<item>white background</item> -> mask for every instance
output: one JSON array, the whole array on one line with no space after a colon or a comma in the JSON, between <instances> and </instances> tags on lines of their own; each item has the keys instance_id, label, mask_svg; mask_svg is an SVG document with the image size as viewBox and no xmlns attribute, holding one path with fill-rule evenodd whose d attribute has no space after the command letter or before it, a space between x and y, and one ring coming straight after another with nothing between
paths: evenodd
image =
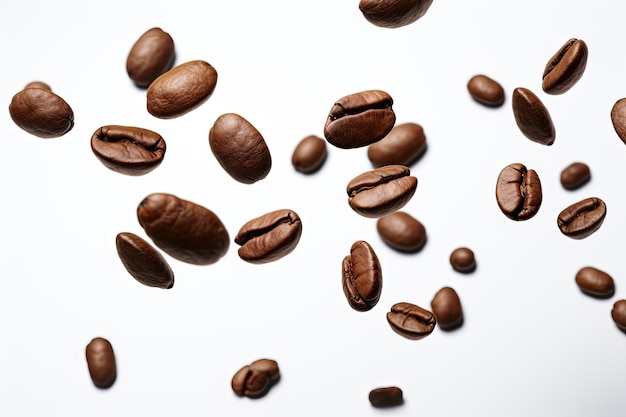
<instances>
[{"instance_id":1,"label":"white background","mask_svg":"<svg viewBox=\"0 0 626 417\"><path fill-rule=\"evenodd\" d=\"M366 22L355 1L123 1L93 2L8 0L0 14L3 60L0 100L6 107L0 122L0 157L2 238L0 308L0 416L212 416L381 416L623 416L626 412L626 336L611 322L612 303L626 296L626 265L624 261L626 149L611 126L610 107L626 94L624 2L436 0L422 20L400 29L383 29ZM380 240L373 221L350 210L344 188L352 177L372 168L364 149L342 150L329 145L326 165L312 176L301 175L290 166L293 149L307 134L323 135L323 122L336 99L366 89L383 89L392 95L398 123L416 122L425 128L429 150L410 170L418 179L418 190L404 210L425 224L429 240L419 254L395 253ZM169 192L209 208L221 218L232 237L229 252L216 264L203 267L185 264L164 255L177 276L174 287L168 291L141 286L124 270L113 244L117 233L127 231L146 237L135 216L138 203L152 192ZM160 27L174 37L178 64L198 58L210 62L220 74L215 92L201 107L175 120L157 120L146 111L145 91L135 87L125 72L126 55L139 36L151 27ZM263 181L250 185L239 184L223 171L209 149L208 131L218 116L229 111L244 116L262 133L273 157L272 171ZM98 127L110 124L133 125L157 131L167 140L164 164L144 177L128 177L106 169L91 152L89 138ZM303 236L293 254L268 265L250 265L239 259L233 237L246 221L280 207L295 210L303 220ZM73 107L76 127L62 138L43 140L22 131L11 120L7 109L13 95L34 79L44 81ZM395 302L407 301L429 308L432 297L444 285L456 289L466 314L463 327L450 333L438 329L420 342L402 338L390 329L384 316ZM360 314L349 307L341 288L341 262L354 240L367 239L380 257L384 279L382 296L374 310ZM500 170L516 161L539 173L545 198L537 215L526 222L513 222L499 211L493 190ZM589 48L588 66L580 82L562 96L549 96L540 89L543 70L550 57L570 38L584 39ZM515 125L509 96L518 85L533 90L550 111L558 134L549 148L526 139ZM591 196L605 200L609 212L599 232L578 242L562 235L555 224L559 212L572 203ZM262 400L235 397L229 385L233 374L242 366L262 357L278 360L283 378ZM111 390L97 390L90 380L84 356L85 345L96 335L111 340L118 362L118 378ZM591 264L615 278L616 295L601 301L582 294L574 282L576 271ZM503 107L491 110L470 99L466 81L480 72L502 83L507 95ZM373 409L367 399L370 389L394 384L404 389L405 405L389 410ZM577 191L564 191L559 182L560 170L576 160L590 165L593 180ZM479 266L471 275L453 272L448 255L458 246L471 247Z\"/></svg>"}]
</instances>

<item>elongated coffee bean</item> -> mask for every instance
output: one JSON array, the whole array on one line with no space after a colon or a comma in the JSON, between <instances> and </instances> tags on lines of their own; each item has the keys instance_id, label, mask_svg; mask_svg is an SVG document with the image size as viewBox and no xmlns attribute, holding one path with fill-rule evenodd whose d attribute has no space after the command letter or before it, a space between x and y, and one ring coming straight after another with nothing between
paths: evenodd
<instances>
[{"instance_id":1,"label":"elongated coffee bean","mask_svg":"<svg viewBox=\"0 0 626 417\"><path fill-rule=\"evenodd\" d=\"M490 107L499 107L504 103L505 93L503 88L500 83L485 75L480 74L474 76L468 81L467 88L472 98L477 102Z\"/></svg>"},{"instance_id":2,"label":"elongated coffee bean","mask_svg":"<svg viewBox=\"0 0 626 417\"><path fill-rule=\"evenodd\" d=\"M117 369L116 360L113 348L111 344L107 339L100 337L95 337L86 347L85 354L89 373L93 383L97 387L103 389L110 388L115 382L117 375Z\"/></svg>"},{"instance_id":3,"label":"elongated coffee bean","mask_svg":"<svg viewBox=\"0 0 626 417\"><path fill-rule=\"evenodd\" d=\"M555 95L562 94L571 89L577 83L584 73L586 66L588 54L588 49L586 44L583 40L571 38L551 57L546 66L543 75L542 88L545 93Z\"/></svg>"},{"instance_id":4,"label":"elongated coffee bean","mask_svg":"<svg viewBox=\"0 0 626 417\"><path fill-rule=\"evenodd\" d=\"M591 178L591 174L589 166L587 164L580 162L573 162L561 171L560 178L560 182L563 187L568 190L573 190L577 189L581 187L588 182Z\"/></svg>"},{"instance_id":5,"label":"elongated coffee bean","mask_svg":"<svg viewBox=\"0 0 626 417\"><path fill-rule=\"evenodd\" d=\"M382 408L398 406L404 403L403 396L403 392L399 387L393 386L388 387L384 387L376 388L370 391L368 398L370 402L373 407Z\"/></svg>"},{"instance_id":6,"label":"elongated coffee bean","mask_svg":"<svg viewBox=\"0 0 626 417\"><path fill-rule=\"evenodd\" d=\"M606 272L591 266L580 268L575 277L575 281L582 292L593 297L600 298L609 298L613 296L615 291L615 284L613 278Z\"/></svg>"},{"instance_id":7,"label":"elongated coffee bean","mask_svg":"<svg viewBox=\"0 0 626 417\"><path fill-rule=\"evenodd\" d=\"M239 396L244 396L255 399L262 397L267 394L271 387L277 383L280 378L280 372L278 364L275 360L269 359L259 359L241 368L233 377L231 381L231 387L235 394Z\"/></svg>"},{"instance_id":8,"label":"elongated coffee bean","mask_svg":"<svg viewBox=\"0 0 626 417\"><path fill-rule=\"evenodd\" d=\"M502 212L509 218L517 221L530 219L538 212L542 202L542 192L541 183L539 177L535 171L527 168L522 163L513 163L504 168L499 175L496 186L496 197L497 203Z\"/></svg>"},{"instance_id":9,"label":"elongated coffee bean","mask_svg":"<svg viewBox=\"0 0 626 417\"><path fill-rule=\"evenodd\" d=\"M40 88L43 86L29 86L14 95L9 106L9 112L12 119L17 126L28 133L41 138L47 139L60 137L71 131L74 125L74 114L72 109L66 101L48 88Z\"/></svg>"},{"instance_id":10,"label":"elongated coffee bean","mask_svg":"<svg viewBox=\"0 0 626 417\"><path fill-rule=\"evenodd\" d=\"M369 159L372 164L376 168L387 165L403 165L407 166L418 160L425 152L427 148L426 138L423 127L416 123L404 123L393 127L392 129L383 139L368 146L367 153Z\"/></svg>"},{"instance_id":11,"label":"elongated coffee bean","mask_svg":"<svg viewBox=\"0 0 626 417\"><path fill-rule=\"evenodd\" d=\"M400 335L408 339L417 340L424 338L432 333L437 323L436 316L431 312L419 306L406 302L395 303L391 308L391 311L387 313L387 320L393 330Z\"/></svg>"},{"instance_id":12,"label":"elongated coffee bean","mask_svg":"<svg viewBox=\"0 0 626 417\"><path fill-rule=\"evenodd\" d=\"M175 49L174 42L170 34L157 27L153 27L142 34L132 47L128 55L126 65L126 69L129 76L136 86L144 88L149 86L156 78L172 68L175 58Z\"/></svg>"},{"instance_id":13,"label":"elongated coffee bean","mask_svg":"<svg viewBox=\"0 0 626 417\"><path fill-rule=\"evenodd\" d=\"M431 5L433 0L360 0L359 7L365 19L374 25L385 28L399 28L413 23L425 15Z\"/></svg>"},{"instance_id":14,"label":"elongated coffee bean","mask_svg":"<svg viewBox=\"0 0 626 417\"><path fill-rule=\"evenodd\" d=\"M525 88L519 87L514 90L512 98L512 104L514 116L518 127L524 136L534 142L549 146L553 144L555 140L556 134L553 122L549 112L543 103L533 92Z\"/></svg>"},{"instance_id":15,"label":"elongated coffee bean","mask_svg":"<svg viewBox=\"0 0 626 417\"><path fill-rule=\"evenodd\" d=\"M600 198L594 197L584 199L569 206L562 211L557 218L557 224L561 232L565 235L573 239L584 239L596 232L602 224L606 216L607 211L606 204Z\"/></svg>"},{"instance_id":16,"label":"elongated coffee bean","mask_svg":"<svg viewBox=\"0 0 626 417\"><path fill-rule=\"evenodd\" d=\"M130 232L121 232L116 237L116 247L118 255L124 266L131 276L142 284L147 286L168 289L172 288L174 284L174 275L169 265L162 255L146 241L142 238Z\"/></svg>"},{"instance_id":17,"label":"elongated coffee bean","mask_svg":"<svg viewBox=\"0 0 626 417\"><path fill-rule=\"evenodd\" d=\"M342 285L345 296L350 306L356 311L363 312L371 310L379 301L382 290L382 269L378 258L372 247L365 241L361 240L353 243L349 255L345 257L342 263Z\"/></svg>"},{"instance_id":18,"label":"elongated coffee bean","mask_svg":"<svg viewBox=\"0 0 626 417\"><path fill-rule=\"evenodd\" d=\"M376 225L378 233L383 241L388 245L394 249L403 252L417 252L421 250L426 242L427 237L425 228L422 223L406 212L398 211L379 218Z\"/></svg>"},{"instance_id":19,"label":"elongated coffee bean","mask_svg":"<svg viewBox=\"0 0 626 417\"><path fill-rule=\"evenodd\" d=\"M301 140L293 151L291 163L296 171L306 174L310 174L316 172L325 162L327 155L326 141L318 136L310 135Z\"/></svg>"}]
</instances>

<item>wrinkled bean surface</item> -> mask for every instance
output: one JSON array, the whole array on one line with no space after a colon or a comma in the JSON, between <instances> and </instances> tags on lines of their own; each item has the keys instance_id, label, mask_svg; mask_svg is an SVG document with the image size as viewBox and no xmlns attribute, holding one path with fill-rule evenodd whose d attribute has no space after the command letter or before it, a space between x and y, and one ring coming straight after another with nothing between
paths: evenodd
<instances>
[{"instance_id":1,"label":"wrinkled bean surface","mask_svg":"<svg viewBox=\"0 0 626 417\"><path fill-rule=\"evenodd\" d=\"M406 302L395 303L391 308L391 311L387 313L387 320L391 328L398 334L406 338L413 340L419 340L429 335L433 332L437 322L435 315L431 312L419 306Z\"/></svg>"},{"instance_id":2,"label":"wrinkled bean surface","mask_svg":"<svg viewBox=\"0 0 626 417\"><path fill-rule=\"evenodd\" d=\"M527 169L522 163L513 163L504 168L498 176L496 187L496 197L497 203L502 212L509 218L516 221L527 220L536 215L540 208L543 197L540 179L536 172L531 169Z\"/></svg>"},{"instance_id":3,"label":"wrinkled bean surface","mask_svg":"<svg viewBox=\"0 0 626 417\"><path fill-rule=\"evenodd\" d=\"M72 109L66 101L48 88L31 87L26 88L14 95L9 106L9 112L12 119L17 126L28 133L41 138L47 139L60 137L71 131L74 125L74 114Z\"/></svg>"},{"instance_id":4,"label":"wrinkled bean surface","mask_svg":"<svg viewBox=\"0 0 626 417\"><path fill-rule=\"evenodd\" d=\"M259 359L241 368L233 377L231 381L231 387L235 394L239 396L244 396L255 399L265 396L273 385L280 379L280 372L278 364L275 360L267 359Z\"/></svg>"},{"instance_id":5,"label":"wrinkled bean surface","mask_svg":"<svg viewBox=\"0 0 626 417\"><path fill-rule=\"evenodd\" d=\"M353 243L349 255L345 257L342 263L342 285L345 296L349 304L354 310L362 312L370 310L378 303L382 290L383 279L381 266L378 258L372 247L366 242L361 240Z\"/></svg>"},{"instance_id":6,"label":"wrinkled bean surface","mask_svg":"<svg viewBox=\"0 0 626 417\"><path fill-rule=\"evenodd\" d=\"M586 44L583 40L572 38L567 41L549 60L544 70L542 84L542 88L545 93L555 95L562 94L571 89L580 79L585 71L588 54L588 49Z\"/></svg>"},{"instance_id":7,"label":"wrinkled bean surface","mask_svg":"<svg viewBox=\"0 0 626 417\"><path fill-rule=\"evenodd\" d=\"M606 216L607 210L605 202L599 198L591 197L572 204L563 210L557 217L557 224L561 232L568 237L575 239L583 239L588 237L597 231L602 224Z\"/></svg>"}]
</instances>

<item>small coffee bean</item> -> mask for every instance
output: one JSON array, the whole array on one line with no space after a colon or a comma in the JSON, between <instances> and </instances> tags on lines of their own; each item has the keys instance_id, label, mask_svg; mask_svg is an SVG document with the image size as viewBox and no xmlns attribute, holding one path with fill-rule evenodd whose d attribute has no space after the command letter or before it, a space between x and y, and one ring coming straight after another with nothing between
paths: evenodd
<instances>
[{"instance_id":1,"label":"small coffee bean","mask_svg":"<svg viewBox=\"0 0 626 417\"><path fill-rule=\"evenodd\" d=\"M455 290L449 287L443 287L436 293L431 302L432 313L436 316L438 326L444 330L452 330L457 328L462 325L464 316L460 299Z\"/></svg>"},{"instance_id":2,"label":"small coffee bean","mask_svg":"<svg viewBox=\"0 0 626 417\"><path fill-rule=\"evenodd\" d=\"M90 376L95 386L102 389L110 388L115 382L117 375L117 369L115 355L111 344L107 339L100 337L95 337L86 347L86 359Z\"/></svg>"},{"instance_id":3,"label":"small coffee bean","mask_svg":"<svg viewBox=\"0 0 626 417\"><path fill-rule=\"evenodd\" d=\"M74 125L74 114L72 109L66 101L48 88L31 87L26 88L14 95L9 106L10 115L15 124L23 130L37 137L46 139L60 137L71 131Z\"/></svg>"},{"instance_id":4,"label":"small coffee bean","mask_svg":"<svg viewBox=\"0 0 626 417\"><path fill-rule=\"evenodd\" d=\"M41 88L47 90L52 91L51 87L48 84L41 81L32 81L25 86L24 89L29 88Z\"/></svg>"},{"instance_id":5,"label":"small coffee bean","mask_svg":"<svg viewBox=\"0 0 626 417\"><path fill-rule=\"evenodd\" d=\"M626 98L622 98L617 101L613 106L610 114L613 126L619 138L626 144Z\"/></svg>"},{"instance_id":6,"label":"small coffee bean","mask_svg":"<svg viewBox=\"0 0 626 417\"><path fill-rule=\"evenodd\" d=\"M541 183L539 177L535 171L527 168L522 163L513 163L504 168L499 175L496 186L496 197L497 203L502 212L510 219L518 221L527 220L536 215L540 208L542 201L542 192Z\"/></svg>"},{"instance_id":7,"label":"small coffee bean","mask_svg":"<svg viewBox=\"0 0 626 417\"><path fill-rule=\"evenodd\" d=\"M392 248L402 252L417 252L421 250L425 244L427 237L425 228L422 223L406 212L399 211L382 217L377 220L377 231L383 241Z\"/></svg>"},{"instance_id":8,"label":"small coffee bean","mask_svg":"<svg viewBox=\"0 0 626 417\"><path fill-rule=\"evenodd\" d=\"M148 30L139 37L132 47L127 58L126 67L128 75L135 85L142 88L148 87L156 78L172 68L175 58L175 49L174 42L171 36L160 28L156 27Z\"/></svg>"},{"instance_id":9,"label":"small coffee bean","mask_svg":"<svg viewBox=\"0 0 626 417\"><path fill-rule=\"evenodd\" d=\"M326 141L318 136L310 135L300 141L294 150L291 162L296 171L306 174L314 173L322 166L326 159L327 155Z\"/></svg>"},{"instance_id":10,"label":"small coffee bean","mask_svg":"<svg viewBox=\"0 0 626 417\"><path fill-rule=\"evenodd\" d=\"M397 28L409 25L415 22L422 17L423 17L431 5L433 0L360 0L359 8L366 20L376 26L386 28Z\"/></svg>"},{"instance_id":11,"label":"small coffee bean","mask_svg":"<svg viewBox=\"0 0 626 417\"><path fill-rule=\"evenodd\" d=\"M367 153L369 159L372 164L376 168L387 165L409 165L418 160L425 152L427 148L426 138L422 126L415 123L404 123L393 127L392 129L383 139L368 146Z\"/></svg>"},{"instance_id":12,"label":"small coffee bean","mask_svg":"<svg viewBox=\"0 0 626 417\"><path fill-rule=\"evenodd\" d=\"M577 189L581 187L589 181L591 177L590 169L588 165L584 163L580 162L573 162L561 171L560 178L560 182L563 187L568 190L573 190Z\"/></svg>"},{"instance_id":13,"label":"small coffee bean","mask_svg":"<svg viewBox=\"0 0 626 417\"><path fill-rule=\"evenodd\" d=\"M410 175L410 169L402 165L388 165L361 174L351 180L347 185L348 203L355 212L365 217L376 218L395 212L405 206L412 198L416 190L418 181L416 177Z\"/></svg>"},{"instance_id":14,"label":"small coffee bean","mask_svg":"<svg viewBox=\"0 0 626 417\"><path fill-rule=\"evenodd\" d=\"M387 387L382 387L371 390L368 397L369 401L373 407L382 408L398 406L404 403L403 396L403 392L399 387L393 386Z\"/></svg>"},{"instance_id":15,"label":"small coffee bean","mask_svg":"<svg viewBox=\"0 0 626 417\"><path fill-rule=\"evenodd\" d=\"M568 40L550 59L545 68L543 75L542 88L545 93L555 95L562 94L569 90L577 83L584 73L586 66L588 54L588 49L586 43L582 40L573 38Z\"/></svg>"},{"instance_id":16,"label":"small coffee bean","mask_svg":"<svg viewBox=\"0 0 626 417\"><path fill-rule=\"evenodd\" d=\"M626 299L622 299L615 302L613 307L611 313L612 318L617 327L624 332L626 332Z\"/></svg>"},{"instance_id":17,"label":"small coffee bean","mask_svg":"<svg viewBox=\"0 0 626 417\"><path fill-rule=\"evenodd\" d=\"M505 93L501 84L485 75L480 74L472 77L467 84L467 88L472 98L477 102L490 107L499 107L504 103Z\"/></svg>"},{"instance_id":18,"label":"small coffee bean","mask_svg":"<svg viewBox=\"0 0 626 417\"><path fill-rule=\"evenodd\" d=\"M607 273L594 267L588 266L580 269L575 276L575 281L582 292L588 295L599 298L609 298L614 295L615 289L614 279Z\"/></svg>"},{"instance_id":19,"label":"small coffee bean","mask_svg":"<svg viewBox=\"0 0 626 417\"><path fill-rule=\"evenodd\" d=\"M123 265L130 275L140 283L147 286L165 289L169 289L173 287L174 283L174 275L169 265L162 255L144 239L130 232L121 232L116 237L116 247L118 255Z\"/></svg>"},{"instance_id":20,"label":"small coffee bean","mask_svg":"<svg viewBox=\"0 0 626 417\"><path fill-rule=\"evenodd\" d=\"M218 75L216 69L207 62L200 60L195 60L178 65L159 76L149 85L146 94L148 112L155 117L163 119L172 119L183 115L199 107L207 101L216 87Z\"/></svg>"},{"instance_id":21,"label":"small coffee bean","mask_svg":"<svg viewBox=\"0 0 626 417\"><path fill-rule=\"evenodd\" d=\"M476 261L474 253L471 249L464 247L459 247L452 251L449 260L452 267L455 271L463 273L469 273L473 272L476 268Z\"/></svg>"},{"instance_id":22,"label":"small coffee bean","mask_svg":"<svg viewBox=\"0 0 626 417\"><path fill-rule=\"evenodd\" d=\"M582 200L571 205L566 208L558 215L557 224L561 232L565 235L573 239L584 239L596 232L600 227L605 219L607 210L606 205L603 200L595 197L591 197Z\"/></svg>"},{"instance_id":23,"label":"small coffee bean","mask_svg":"<svg viewBox=\"0 0 626 417\"><path fill-rule=\"evenodd\" d=\"M391 311L387 313L387 320L393 330L398 334L408 339L417 340L424 338L432 333L437 323L437 319L433 313L419 306L406 302L395 303L391 308Z\"/></svg>"},{"instance_id":24,"label":"small coffee bean","mask_svg":"<svg viewBox=\"0 0 626 417\"><path fill-rule=\"evenodd\" d=\"M143 128L124 126L110 125L101 127L94 132L91 138L91 148L96 157L108 168L119 173L132 176L144 175L153 170L161 164L165 156L166 144L163 138L157 133Z\"/></svg>"},{"instance_id":25,"label":"small coffee bean","mask_svg":"<svg viewBox=\"0 0 626 417\"><path fill-rule=\"evenodd\" d=\"M343 97L334 104L329 113L324 128L324 135L328 142L337 147L345 149L367 146L385 137L391 130L395 123L396 117L392 107L394 99L387 93L380 90L368 90Z\"/></svg>"},{"instance_id":26,"label":"small coffee bean","mask_svg":"<svg viewBox=\"0 0 626 417\"><path fill-rule=\"evenodd\" d=\"M342 266L342 285L345 296L350 306L356 311L363 312L371 310L378 302L381 296L383 280L382 279L382 269L378 258L372 247L365 241L360 240L353 243L351 247L350 254L343 259Z\"/></svg>"},{"instance_id":27,"label":"small coffee bean","mask_svg":"<svg viewBox=\"0 0 626 417\"><path fill-rule=\"evenodd\" d=\"M514 90L512 98L512 104L514 116L518 127L524 136L534 142L549 146L554 143L556 134L553 122L547 109L538 97L531 91L525 88L519 87Z\"/></svg>"},{"instance_id":28,"label":"small coffee bean","mask_svg":"<svg viewBox=\"0 0 626 417\"><path fill-rule=\"evenodd\" d=\"M257 129L248 121L240 115L233 113L227 113L218 117L209 132L209 142L211 150L217 160L224 170L236 181L246 184L251 184L263 179L269 174L272 164L271 154L263 137Z\"/></svg>"},{"instance_id":29,"label":"small coffee bean","mask_svg":"<svg viewBox=\"0 0 626 417\"><path fill-rule=\"evenodd\" d=\"M297 213L292 210L284 209L273 211L256 218L249 221L241 227L234 240L236 244L240 245L238 252L239 257L243 260L255 264L261 264L271 262L279 259L287 255L293 251L297 245L300 239L302 231L302 223L300 218Z\"/></svg>"},{"instance_id":30,"label":"small coffee bean","mask_svg":"<svg viewBox=\"0 0 626 417\"><path fill-rule=\"evenodd\" d=\"M276 361L269 359L259 359L241 368L233 377L231 383L232 389L236 395L255 399L262 397L267 394L269 390L280 378L280 371Z\"/></svg>"}]
</instances>

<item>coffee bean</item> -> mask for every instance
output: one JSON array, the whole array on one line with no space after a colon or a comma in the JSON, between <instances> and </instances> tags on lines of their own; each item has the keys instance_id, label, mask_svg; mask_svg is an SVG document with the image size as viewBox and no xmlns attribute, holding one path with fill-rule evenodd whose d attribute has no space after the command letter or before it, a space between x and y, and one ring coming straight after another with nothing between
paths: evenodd
<instances>
[{"instance_id":1,"label":"coffee bean","mask_svg":"<svg viewBox=\"0 0 626 417\"><path fill-rule=\"evenodd\" d=\"M350 306L356 311L363 312L371 310L378 302L381 296L383 280L382 279L382 269L378 258L372 247L365 241L361 240L353 243L351 247L350 254L343 259L342 266L342 285L345 296Z\"/></svg>"},{"instance_id":2,"label":"coffee bean","mask_svg":"<svg viewBox=\"0 0 626 417\"><path fill-rule=\"evenodd\" d=\"M611 118L614 129L622 142L626 144L626 98L622 98L617 101L613 106L611 112Z\"/></svg>"},{"instance_id":3,"label":"coffee bean","mask_svg":"<svg viewBox=\"0 0 626 417\"><path fill-rule=\"evenodd\" d=\"M546 66L543 75L542 88L544 92L555 95L562 94L569 90L577 83L584 73L586 66L588 54L588 49L586 43L579 39L571 38L551 57Z\"/></svg>"},{"instance_id":4,"label":"coffee bean","mask_svg":"<svg viewBox=\"0 0 626 417\"><path fill-rule=\"evenodd\" d=\"M566 208L558 215L557 224L561 232L565 235L573 239L584 239L596 232L602 224L605 218L607 210L606 205L603 200L595 197L591 197L572 204Z\"/></svg>"},{"instance_id":5,"label":"coffee bean","mask_svg":"<svg viewBox=\"0 0 626 417\"><path fill-rule=\"evenodd\" d=\"M502 212L510 219L518 221L527 220L536 215L540 208L542 201L542 192L541 183L539 177L535 171L527 168L522 163L514 163L505 167L499 175L497 182L495 191L497 203Z\"/></svg>"},{"instance_id":6,"label":"coffee bean","mask_svg":"<svg viewBox=\"0 0 626 417\"><path fill-rule=\"evenodd\" d=\"M444 330L452 330L457 328L462 325L464 316L462 306L458 295L455 290L449 287L443 287L436 293L431 302L432 313L436 316L438 326Z\"/></svg>"},{"instance_id":7,"label":"coffee bean","mask_svg":"<svg viewBox=\"0 0 626 417\"><path fill-rule=\"evenodd\" d=\"M617 327L624 332L626 332L626 300L622 299L615 302L613 307L611 313L612 318Z\"/></svg>"},{"instance_id":8,"label":"coffee bean","mask_svg":"<svg viewBox=\"0 0 626 417\"><path fill-rule=\"evenodd\" d=\"M110 388L115 382L117 375L117 369L115 355L111 344L107 339L100 337L95 337L86 347L86 359L90 376L95 386L102 389Z\"/></svg>"},{"instance_id":9,"label":"coffee bean","mask_svg":"<svg viewBox=\"0 0 626 417\"><path fill-rule=\"evenodd\" d=\"M403 392L399 387L393 386L387 387L382 387L371 390L368 397L369 401L373 407L382 408L398 406L404 403L403 396Z\"/></svg>"},{"instance_id":10,"label":"coffee bean","mask_svg":"<svg viewBox=\"0 0 626 417\"><path fill-rule=\"evenodd\" d=\"M74 114L72 109L66 101L48 88L32 87L28 87L14 95L9 106L10 115L15 124L23 130L30 134L44 139L60 137L71 131L74 125Z\"/></svg>"},{"instance_id":11,"label":"coffee bean","mask_svg":"<svg viewBox=\"0 0 626 417\"><path fill-rule=\"evenodd\" d=\"M271 262L279 259L287 255L293 251L297 245L300 239L302 231L302 223L300 218L297 213L292 210L284 209L273 211L251 220L242 226L234 239L235 243L241 246L238 251L238 255L243 260L255 264L261 264Z\"/></svg>"},{"instance_id":12,"label":"coffee bean","mask_svg":"<svg viewBox=\"0 0 626 417\"><path fill-rule=\"evenodd\" d=\"M224 170L236 181L246 184L251 184L263 179L269 174L272 164L271 154L263 137L257 129L248 121L240 115L233 113L227 113L218 117L209 132L209 143L213 154Z\"/></svg>"},{"instance_id":13,"label":"coffee bean","mask_svg":"<svg viewBox=\"0 0 626 417\"><path fill-rule=\"evenodd\" d=\"M615 286L613 278L607 273L594 267L588 266L580 269L575 276L575 281L582 292L588 295L599 298L609 298L613 296L615 291Z\"/></svg>"},{"instance_id":14,"label":"coffee bean","mask_svg":"<svg viewBox=\"0 0 626 417\"><path fill-rule=\"evenodd\" d=\"M433 0L360 0L359 8L366 20L376 26L386 28L397 28L409 25L415 22L422 17L423 17L431 5Z\"/></svg>"},{"instance_id":15,"label":"coffee bean","mask_svg":"<svg viewBox=\"0 0 626 417\"><path fill-rule=\"evenodd\" d=\"M216 69L207 62L200 60L195 60L178 65L159 76L149 85L146 94L148 112L155 117L163 119L172 119L183 115L197 108L206 102L212 94L216 86L218 75Z\"/></svg>"},{"instance_id":16,"label":"coffee bean","mask_svg":"<svg viewBox=\"0 0 626 417\"><path fill-rule=\"evenodd\" d=\"M327 155L326 141L318 136L310 135L300 141L294 150L291 162L296 171L306 174L314 173L322 166L326 159Z\"/></svg>"},{"instance_id":17,"label":"coffee bean","mask_svg":"<svg viewBox=\"0 0 626 417\"><path fill-rule=\"evenodd\" d=\"M175 49L174 42L171 36L160 28L154 27L142 34L132 47L127 58L126 67L128 75L135 85L142 88L148 87L156 78L172 68L175 58Z\"/></svg>"},{"instance_id":18,"label":"coffee bean","mask_svg":"<svg viewBox=\"0 0 626 417\"><path fill-rule=\"evenodd\" d=\"M270 388L280 380L280 371L276 361L269 359L259 359L241 368L233 377L231 383L232 389L237 396L244 396L255 399L262 397L267 394Z\"/></svg>"},{"instance_id":19,"label":"coffee bean","mask_svg":"<svg viewBox=\"0 0 626 417\"><path fill-rule=\"evenodd\" d=\"M50 86L48 84L41 81L32 81L25 86L24 89L29 88L41 88L47 90L52 91Z\"/></svg>"},{"instance_id":20,"label":"coffee bean","mask_svg":"<svg viewBox=\"0 0 626 417\"><path fill-rule=\"evenodd\" d=\"M581 187L589 181L591 177L590 169L588 165L584 163L580 162L573 162L561 171L560 178L560 182L563 187L568 190L573 190L577 189Z\"/></svg>"},{"instance_id":21,"label":"coffee bean","mask_svg":"<svg viewBox=\"0 0 626 417\"><path fill-rule=\"evenodd\" d=\"M464 247L459 247L452 251L449 260L452 267L455 271L463 273L469 273L473 272L476 268L476 261L474 253L471 249Z\"/></svg>"},{"instance_id":22,"label":"coffee bean","mask_svg":"<svg viewBox=\"0 0 626 417\"><path fill-rule=\"evenodd\" d=\"M110 125L101 127L94 132L91 138L91 149L98 159L109 169L122 174L134 176L144 175L153 170L161 164L165 156L166 144L163 138L157 133L143 128L124 126Z\"/></svg>"},{"instance_id":23,"label":"coffee bean","mask_svg":"<svg viewBox=\"0 0 626 417\"><path fill-rule=\"evenodd\" d=\"M230 241L228 233L224 225L215 213L204 207L171 194L161 193L155 193L147 196L139 205L137 209L137 215L140 224L156 246L174 258L187 263L198 265L207 265L215 263L227 252Z\"/></svg>"},{"instance_id":24,"label":"coffee bean","mask_svg":"<svg viewBox=\"0 0 626 417\"><path fill-rule=\"evenodd\" d=\"M116 237L116 247L118 255L124 266L131 276L144 285L151 287L166 289L172 288L174 284L174 275L169 265L162 255L144 239L130 232L121 232Z\"/></svg>"},{"instance_id":25,"label":"coffee bean","mask_svg":"<svg viewBox=\"0 0 626 417\"><path fill-rule=\"evenodd\" d=\"M472 77L467 84L467 88L472 98L477 102L490 107L499 107L504 103L505 93L501 84L485 75L480 74Z\"/></svg>"},{"instance_id":26,"label":"coffee bean","mask_svg":"<svg viewBox=\"0 0 626 417\"><path fill-rule=\"evenodd\" d=\"M393 127L392 129L383 139L368 146L367 153L369 159L375 168L387 165L409 165L418 160L425 152L427 148L426 138L422 126L415 123L404 123Z\"/></svg>"},{"instance_id":27,"label":"coffee bean","mask_svg":"<svg viewBox=\"0 0 626 417\"><path fill-rule=\"evenodd\" d=\"M387 313L387 320L393 330L398 334L408 339L417 340L424 338L432 333L436 325L437 321L435 315L431 312L419 306L406 302L395 303L391 308L391 311Z\"/></svg>"},{"instance_id":28,"label":"coffee bean","mask_svg":"<svg viewBox=\"0 0 626 417\"><path fill-rule=\"evenodd\" d=\"M388 165L361 174L351 180L347 185L348 203L355 212L365 217L376 218L395 212L405 206L412 198L416 190L418 181L416 177L410 175L410 169L402 165Z\"/></svg>"},{"instance_id":29,"label":"coffee bean","mask_svg":"<svg viewBox=\"0 0 626 417\"><path fill-rule=\"evenodd\" d=\"M367 146L385 137L394 126L396 117L392 107L394 99L387 93L380 90L368 90L346 96L336 101L329 113L324 128L324 135L328 142L337 147L345 149Z\"/></svg>"},{"instance_id":30,"label":"coffee bean","mask_svg":"<svg viewBox=\"0 0 626 417\"><path fill-rule=\"evenodd\" d=\"M425 244L427 238L425 228L422 223L406 212L399 211L379 218L377 222L377 231L383 241L392 248L402 252L417 252L421 250Z\"/></svg>"},{"instance_id":31,"label":"coffee bean","mask_svg":"<svg viewBox=\"0 0 626 417\"><path fill-rule=\"evenodd\" d=\"M512 104L514 116L518 127L523 134L525 136L532 141L548 146L554 143L556 135L554 125L549 112L545 106L541 101L533 92L525 88L519 87L514 90L512 98Z\"/></svg>"}]
</instances>

